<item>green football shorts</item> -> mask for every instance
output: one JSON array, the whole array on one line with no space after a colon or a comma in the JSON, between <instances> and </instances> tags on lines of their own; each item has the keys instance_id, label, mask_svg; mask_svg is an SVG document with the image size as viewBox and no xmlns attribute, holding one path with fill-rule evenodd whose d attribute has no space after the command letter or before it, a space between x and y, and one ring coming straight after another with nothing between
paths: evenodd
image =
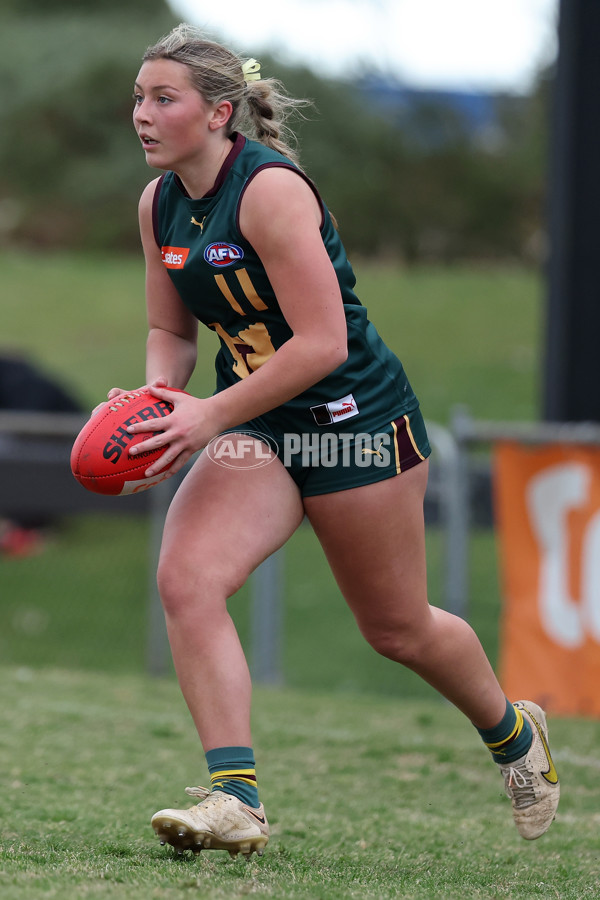
<instances>
[{"instance_id":1,"label":"green football shorts","mask_svg":"<svg viewBox=\"0 0 600 900\"><path fill-rule=\"evenodd\" d=\"M269 414L231 429L230 433L246 435L263 442L271 452L265 451L263 458L254 454L248 465L267 464L273 452L280 459L300 489L302 496L312 496L345 490L384 480L411 468L428 457L431 451L422 415L418 405L410 411L381 423L380 427L366 432L357 427L354 431L323 427L300 432L283 431L277 428L276 416ZM222 442L208 447L211 458L223 465L227 465L227 443L222 443L226 435L218 439ZM238 444L237 454L244 453L244 446Z\"/></svg>"}]
</instances>

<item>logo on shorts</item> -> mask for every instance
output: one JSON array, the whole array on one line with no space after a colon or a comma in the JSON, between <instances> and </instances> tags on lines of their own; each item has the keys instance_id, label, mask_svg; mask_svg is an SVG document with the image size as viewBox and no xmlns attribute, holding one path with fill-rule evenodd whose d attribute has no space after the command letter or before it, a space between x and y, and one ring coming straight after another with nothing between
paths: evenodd
<instances>
[{"instance_id":1,"label":"logo on shorts","mask_svg":"<svg viewBox=\"0 0 600 900\"><path fill-rule=\"evenodd\" d=\"M363 456L371 454L371 455L376 456L382 460L384 459L381 449L384 444L384 440L385 439L381 438L379 445L377 449L373 449L367 448L362 449L362 454Z\"/></svg>"},{"instance_id":2,"label":"logo on shorts","mask_svg":"<svg viewBox=\"0 0 600 900\"><path fill-rule=\"evenodd\" d=\"M223 242L216 242L208 245L204 252L204 259L211 265L220 268L229 266L243 259L244 255L243 251L239 246Z\"/></svg>"},{"instance_id":3,"label":"logo on shorts","mask_svg":"<svg viewBox=\"0 0 600 900\"><path fill-rule=\"evenodd\" d=\"M320 426L328 425L358 415L359 411L357 404L352 394L349 394L344 397L337 400L311 407L311 411L316 422Z\"/></svg>"},{"instance_id":4,"label":"logo on shorts","mask_svg":"<svg viewBox=\"0 0 600 900\"><path fill-rule=\"evenodd\" d=\"M266 434L250 431L239 432L222 434L211 440L205 450L209 458L218 465L227 468L256 468L263 467L271 463L277 456L279 448L276 442Z\"/></svg>"}]
</instances>

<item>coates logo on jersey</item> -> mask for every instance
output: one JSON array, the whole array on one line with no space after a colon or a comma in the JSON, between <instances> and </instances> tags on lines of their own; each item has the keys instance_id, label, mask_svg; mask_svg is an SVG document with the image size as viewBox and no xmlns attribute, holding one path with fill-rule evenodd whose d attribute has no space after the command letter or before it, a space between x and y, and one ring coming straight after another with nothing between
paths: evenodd
<instances>
[{"instance_id":1,"label":"coates logo on jersey","mask_svg":"<svg viewBox=\"0 0 600 900\"><path fill-rule=\"evenodd\" d=\"M221 268L229 266L243 259L244 254L242 249L236 245L223 242L214 242L207 246L204 252L204 258L210 265Z\"/></svg>"},{"instance_id":2,"label":"coates logo on jersey","mask_svg":"<svg viewBox=\"0 0 600 900\"><path fill-rule=\"evenodd\" d=\"M172 269L182 269L184 266L190 251L190 249L186 248L167 246L163 246L161 250L162 260L166 267Z\"/></svg>"}]
</instances>

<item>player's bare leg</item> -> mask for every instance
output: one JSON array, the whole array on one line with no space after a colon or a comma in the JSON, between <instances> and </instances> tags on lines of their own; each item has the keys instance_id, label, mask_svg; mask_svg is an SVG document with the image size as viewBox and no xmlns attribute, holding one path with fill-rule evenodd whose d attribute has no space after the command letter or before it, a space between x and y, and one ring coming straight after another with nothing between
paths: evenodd
<instances>
[{"instance_id":1,"label":"player's bare leg","mask_svg":"<svg viewBox=\"0 0 600 900\"><path fill-rule=\"evenodd\" d=\"M167 517L158 571L158 581L174 663L180 685L205 751L219 746L250 745L250 676L236 630L227 609L227 601L245 582L252 571L273 552L285 543L301 522L304 514L298 489L278 459L266 466L247 468L248 458L240 454L240 469L219 466L204 452L187 476L173 501Z\"/></svg>"},{"instance_id":2,"label":"player's bare leg","mask_svg":"<svg viewBox=\"0 0 600 900\"><path fill-rule=\"evenodd\" d=\"M427 476L427 463L421 463L397 477L365 487L304 500L306 511L324 548L333 571L366 639L382 654L413 669L455 705L475 724L484 740L501 732L503 740L487 744L505 779L505 785L512 802L514 820L520 834L527 839L537 838L551 826L560 796L558 777L547 744L547 729L543 711L527 701L509 705L474 632L464 620L427 604L423 507L423 499Z\"/></svg>"},{"instance_id":3,"label":"player's bare leg","mask_svg":"<svg viewBox=\"0 0 600 900\"><path fill-rule=\"evenodd\" d=\"M205 751L216 753L252 747L250 720L251 684L247 663L235 628L227 609L227 599L235 593L259 564L286 541L302 521L304 513L298 489L277 458L264 467L247 468L248 456L240 453L240 469L219 467L205 452L196 463L174 499L166 521L158 578L174 663L180 685ZM262 853L269 837L269 827L262 804L249 804L226 790L186 789L201 801L189 809L162 809L152 817L152 825L161 841L182 850L227 849L232 855Z\"/></svg>"},{"instance_id":4,"label":"player's bare leg","mask_svg":"<svg viewBox=\"0 0 600 900\"><path fill-rule=\"evenodd\" d=\"M506 707L506 699L475 633L465 621L445 611L430 606L427 597L423 500L427 478L428 462L422 462L398 476L371 485L304 499L307 514L322 545L340 588L365 638L381 654L414 670L468 716L478 728L492 727L501 719Z\"/></svg>"}]
</instances>

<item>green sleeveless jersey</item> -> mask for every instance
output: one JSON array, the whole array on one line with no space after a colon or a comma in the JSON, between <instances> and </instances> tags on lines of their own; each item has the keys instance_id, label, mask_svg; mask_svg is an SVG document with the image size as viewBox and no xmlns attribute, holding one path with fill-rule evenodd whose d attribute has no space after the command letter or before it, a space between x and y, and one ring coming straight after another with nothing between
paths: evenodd
<instances>
[{"instance_id":1,"label":"green sleeveless jersey","mask_svg":"<svg viewBox=\"0 0 600 900\"><path fill-rule=\"evenodd\" d=\"M293 169L310 184L323 210L322 238L339 282L348 328L348 359L328 376L266 416L275 416L280 428L296 432L322 429L347 430L346 420L357 417L351 426L356 432L377 428L383 417L388 420L419 406L399 360L383 343L354 292L355 277L329 213L312 182L283 155L238 134L212 191L200 199L190 199L178 177L171 171L161 177L154 198L154 231L163 262L183 302L200 321L216 332L222 344L216 358L217 392L248 376L267 361L292 335L259 257L239 230L239 208L246 187L254 176L265 167L284 166Z\"/></svg>"}]
</instances>

